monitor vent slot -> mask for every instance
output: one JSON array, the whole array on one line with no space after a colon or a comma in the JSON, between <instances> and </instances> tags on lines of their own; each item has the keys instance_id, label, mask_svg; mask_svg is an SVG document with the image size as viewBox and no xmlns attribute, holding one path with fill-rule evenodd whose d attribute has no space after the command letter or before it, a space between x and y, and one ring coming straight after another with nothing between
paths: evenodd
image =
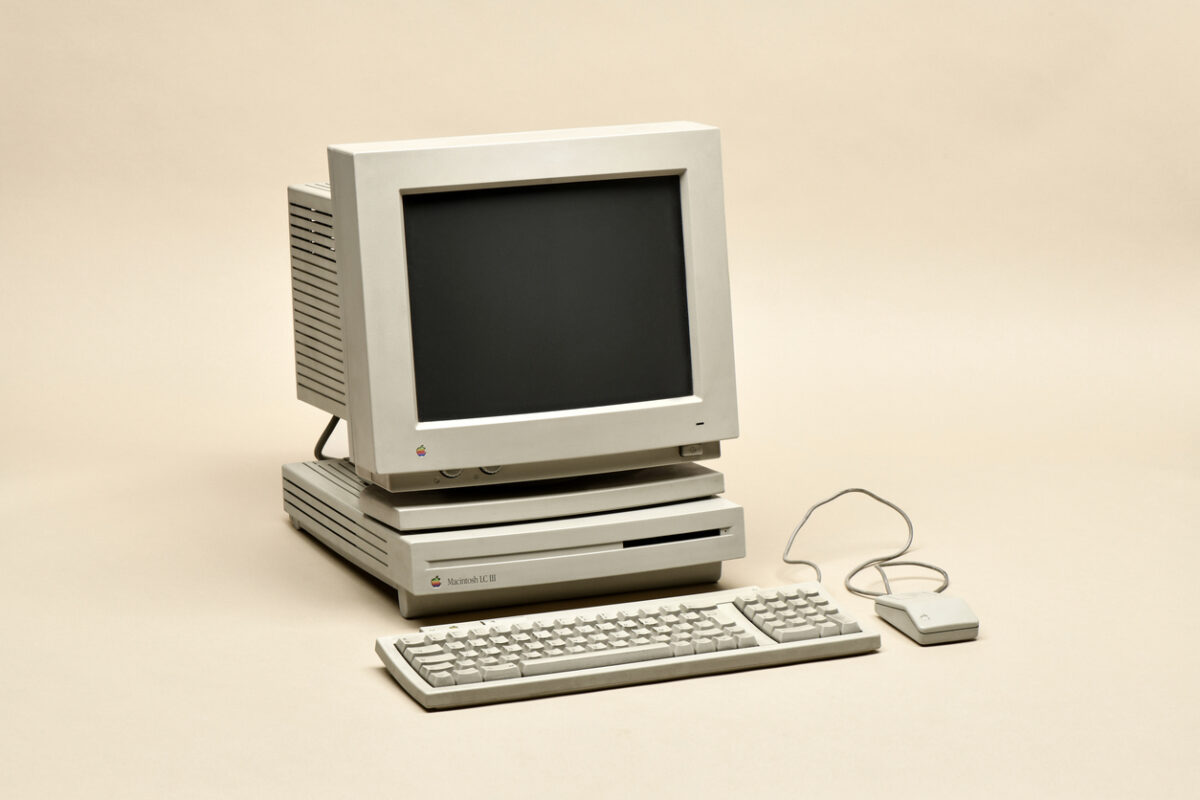
<instances>
[{"instance_id":1,"label":"monitor vent slot","mask_svg":"<svg viewBox=\"0 0 1200 800\"><path fill-rule=\"evenodd\" d=\"M342 419L348 418L347 385L343 344L339 276L336 258L331 197L329 183L316 183L288 187L296 377L298 398Z\"/></svg>"}]
</instances>

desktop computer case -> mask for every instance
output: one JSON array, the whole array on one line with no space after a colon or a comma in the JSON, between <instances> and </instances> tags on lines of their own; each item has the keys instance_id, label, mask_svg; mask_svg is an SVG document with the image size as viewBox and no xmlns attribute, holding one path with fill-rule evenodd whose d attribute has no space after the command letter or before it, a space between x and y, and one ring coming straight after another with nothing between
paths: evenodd
<instances>
[{"instance_id":1,"label":"desktop computer case","mask_svg":"<svg viewBox=\"0 0 1200 800\"><path fill-rule=\"evenodd\" d=\"M401 615L409 617L591 595L711 582L720 578L722 561L746 555L742 507L715 495L723 482L719 473L694 465L681 465L683 470L642 470L624 477L598 476L608 510L541 518L527 518L532 508L584 509L595 495L577 481L527 490L524 509L506 500L454 503L437 501L398 507L393 519L420 529L394 528L365 513L364 507L383 507L377 489L364 482L345 459L288 464L283 467L284 506L295 528L308 532L350 562L397 589Z\"/></svg>"}]
</instances>

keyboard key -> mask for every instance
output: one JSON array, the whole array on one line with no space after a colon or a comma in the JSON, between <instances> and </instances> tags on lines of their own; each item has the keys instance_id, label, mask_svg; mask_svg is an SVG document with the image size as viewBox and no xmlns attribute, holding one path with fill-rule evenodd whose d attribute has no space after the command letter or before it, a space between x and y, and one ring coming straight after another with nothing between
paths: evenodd
<instances>
[{"instance_id":1,"label":"keyboard key","mask_svg":"<svg viewBox=\"0 0 1200 800\"><path fill-rule=\"evenodd\" d=\"M429 672L425 677L430 684L434 686L447 686L454 685L456 682L450 670L439 670Z\"/></svg>"},{"instance_id":2,"label":"keyboard key","mask_svg":"<svg viewBox=\"0 0 1200 800\"><path fill-rule=\"evenodd\" d=\"M772 635L778 642L785 642L798 641L807 639L820 638L821 634L817 628L811 625L777 628Z\"/></svg>"},{"instance_id":3,"label":"keyboard key","mask_svg":"<svg viewBox=\"0 0 1200 800\"><path fill-rule=\"evenodd\" d=\"M464 684L482 682L483 678L482 672L478 669L474 667L454 670L451 674L454 679L455 684Z\"/></svg>"},{"instance_id":4,"label":"keyboard key","mask_svg":"<svg viewBox=\"0 0 1200 800\"><path fill-rule=\"evenodd\" d=\"M516 663L512 664L496 665L495 666L489 665L482 668L483 681L490 681L521 677L521 671Z\"/></svg>"},{"instance_id":5,"label":"keyboard key","mask_svg":"<svg viewBox=\"0 0 1200 800\"><path fill-rule=\"evenodd\" d=\"M454 654L448 653L439 653L435 655L425 655L416 657L411 660L412 665L416 668L425 667L441 664L449 664L454 662L458 659Z\"/></svg>"},{"instance_id":6,"label":"keyboard key","mask_svg":"<svg viewBox=\"0 0 1200 800\"><path fill-rule=\"evenodd\" d=\"M621 664L670 657L672 653L671 646L657 643L640 646L547 658L531 659L521 662L520 671L524 676L540 675Z\"/></svg>"},{"instance_id":7,"label":"keyboard key","mask_svg":"<svg viewBox=\"0 0 1200 800\"><path fill-rule=\"evenodd\" d=\"M406 659L411 662L418 657L436 655L442 653L442 648L438 645L422 645L407 648L402 651Z\"/></svg>"}]
</instances>

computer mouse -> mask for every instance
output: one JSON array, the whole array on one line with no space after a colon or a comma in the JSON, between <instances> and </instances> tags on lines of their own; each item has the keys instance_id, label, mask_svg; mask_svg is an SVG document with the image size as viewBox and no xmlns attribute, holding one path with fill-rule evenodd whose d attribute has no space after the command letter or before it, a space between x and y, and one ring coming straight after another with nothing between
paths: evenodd
<instances>
[{"instance_id":1,"label":"computer mouse","mask_svg":"<svg viewBox=\"0 0 1200 800\"><path fill-rule=\"evenodd\" d=\"M913 592L883 595L876 598L875 611L881 618L921 645L941 644L976 639L980 622L963 599L934 592Z\"/></svg>"}]
</instances>

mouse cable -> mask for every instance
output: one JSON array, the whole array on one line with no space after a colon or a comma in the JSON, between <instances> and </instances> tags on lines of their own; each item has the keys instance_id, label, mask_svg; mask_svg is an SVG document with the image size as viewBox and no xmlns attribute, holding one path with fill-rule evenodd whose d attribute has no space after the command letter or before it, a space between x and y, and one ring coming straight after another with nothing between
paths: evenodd
<instances>
[{"instance_id":1,"label":"mouse cable","mask_svg":"<svg viewBox=\"0 0 1200 800\"><path fill-rule=\"evenodd\" d=\"M323 450L338 423L340 418L334 414L324 429L319 438L314 449L314 456L317 461L325 460L327 457L323 454Z\"/></svg>"},{"instance_id":2,"label":"mouse cable","mask_svg":"<svg viewBox=\"0 0 1200 800\"><path fill-rule=\"evenodd\" d=\"M817 509L847 494L854 493L864 494L896 511L905 521L908 531L908 538L903 548L893 554L867 560L850 571L844 581L845 588L852 593L867 598L877 597L892 593L891 585L884 568L900 566L913 566L928 569L942 575L942 583L934 592L943 592L949 585L949 577L946 571L932 564L909 560L895 560L907 553L914 540L914 526L908 515L898 506L866 489L858 488L847 488L812 506L792 532L783 553L784 563L809 566L816 572L818 582L822 580L820 567L813 562L801 559L790 559L788 555L798 533ZM881 592L857 588L851 582L860 573L870 568L877 569L882 579L887 592Z\"/></svg>"}]
</instances>

